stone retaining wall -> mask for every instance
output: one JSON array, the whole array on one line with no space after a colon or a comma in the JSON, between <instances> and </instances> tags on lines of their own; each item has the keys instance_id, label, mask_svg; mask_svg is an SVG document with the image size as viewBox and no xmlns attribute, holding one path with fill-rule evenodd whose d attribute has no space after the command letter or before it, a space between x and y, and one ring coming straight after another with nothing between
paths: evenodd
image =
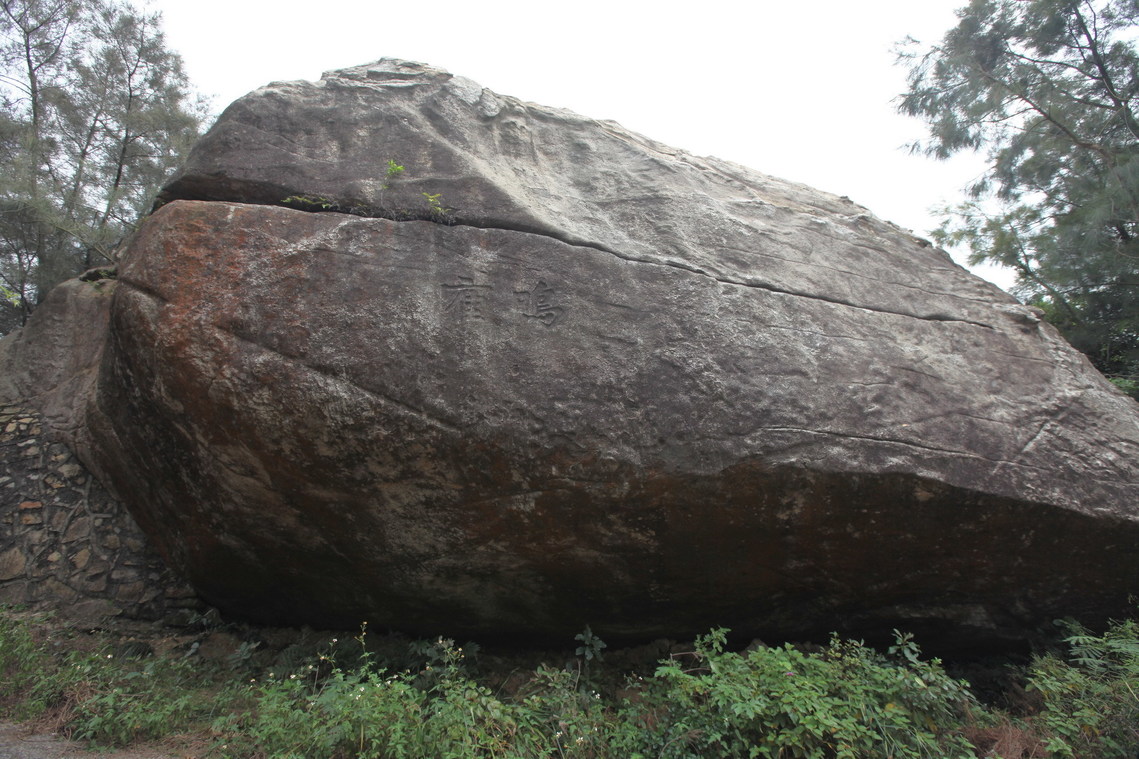
<instances>
[{"instance_id":1,"label":"stone retaining wall","mask_svg":"<svg viewBox=\"0 0 1139 759\"><path fill-rule=\"evenodd\" d=\"M169 572L124 507L84 468L64 444L53 439L37 413L21 405L0 405L0 602L56 609L73 617L91 619L112 615L155 620L180 610L195 609L199 603L193 591Z\"/></svg>"}]
</instances>

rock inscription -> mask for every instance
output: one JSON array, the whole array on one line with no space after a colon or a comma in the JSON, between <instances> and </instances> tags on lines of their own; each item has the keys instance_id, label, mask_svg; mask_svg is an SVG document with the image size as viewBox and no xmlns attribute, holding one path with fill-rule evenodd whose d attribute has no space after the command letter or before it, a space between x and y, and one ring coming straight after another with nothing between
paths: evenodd
<instances>
[{"instance_id":1,"label":"rock inscription","mask_svg":"<svg viewBox=\"0 0 1139 759\"><path fill-rule=\"evenodd\" d=\"M475 281L474 277L460 276L454 282L442 284L443 309L453 323L480 322L485 319L487 309L499 309L507 311L495 298L495 289L493 285ZM530 289L514 290L512 307L509 311L547 327L552 327L560 321L566 312L565 306L559 305L557 290L543 279L539 279Z\"/></svg>"}]
</instances>

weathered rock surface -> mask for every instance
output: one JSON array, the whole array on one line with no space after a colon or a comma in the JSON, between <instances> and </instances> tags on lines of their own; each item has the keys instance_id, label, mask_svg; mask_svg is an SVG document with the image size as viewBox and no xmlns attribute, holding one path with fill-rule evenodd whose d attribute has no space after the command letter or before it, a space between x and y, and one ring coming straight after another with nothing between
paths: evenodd
<instances>
[{"instance_id":1,"label":"weathered rock surface","mask_svg":"<svg viewBox=\"0 0 1139 759\"><path fill-rule=\"evenodd\" d=\"M589 623L602 637L683 635L723 624L753 634L869 633L899 625L926 634L1015 636L1058 615L1096 617L1122 613L1139 585L1139 407L1116 391L1030 310L956 266L942 253L848 201L714 159L692 157L605 123L495 95L471 82L418 64L384 61L306 82L270 85L234 103L201 142L125 255L82 454L120 493L171 563L214 605L255 619L355 626L362 620L419 633L569 637ZM407 168L389 177L389 159Z\"/></svg>"}]
</instances>

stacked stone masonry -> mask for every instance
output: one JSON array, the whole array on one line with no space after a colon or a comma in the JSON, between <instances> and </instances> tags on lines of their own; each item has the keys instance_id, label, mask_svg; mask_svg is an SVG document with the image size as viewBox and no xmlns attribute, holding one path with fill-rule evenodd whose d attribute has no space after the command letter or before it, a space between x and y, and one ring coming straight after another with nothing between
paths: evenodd
<instances>
[{"instance_id":1,"label":"stacked stone masonry","mask_svg":"<svg viewBox=\"0 0 1139 759\"><path fill-rule=\"evenodd\" d=\"M109 615L153 620L181 610L194 608L199 604L193 591L171 574L122 505L93 477L64 444L52 438L38 414L24 406L0 406L0 603L59 609L70 616L94 619Z\"/></svg>"}]
</instances>

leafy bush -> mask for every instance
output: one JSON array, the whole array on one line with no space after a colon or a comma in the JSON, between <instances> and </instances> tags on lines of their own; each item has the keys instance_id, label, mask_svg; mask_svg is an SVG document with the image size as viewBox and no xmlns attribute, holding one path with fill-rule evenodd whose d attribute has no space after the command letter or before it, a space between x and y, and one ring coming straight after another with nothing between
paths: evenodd
<instances>
[{"instance_id":1,"label":"leafy bush","mask_svg":"<svg viewBox=\"0 0 1139 759\"><path fill-rule=\"evenodd\" d=\"M460 665L462 650L453 648L440 666L392 674L366 666L354 672L334 668L326 678L310 664L311 676L296 673L258 685L255 712L224 725L230 756L321 757L514 757L792 757L847 758L973 757L971 747L955 728L971 698L964 685L947 677L937 662L922 661L915 643L900 635L889 659L857 643L836 640L821 654L807 654L789 646L741 654L724 652L724 630L702 638L691 655L662 662L653 677L633 680L622 703L605 702L598 693L583 687L582 670L539 668L521 697L505 701L471 679Z\"/></svg>"},{"instance_id":2,"label":"leafy bush","mask_svg":"<svg viewBox=\"0 0 1139 759\"><path fill-rule=\"evenodd\" d=\"M1103 636L1094 636L1079 625L1069 624L1071 634L1065 639L1071 651L1067 661L1055 655L1040 656L1034 660L1029 677L1029 688L1040 694L1045 702L1035 721L1052 736L1046 745L1054 756L1084 759L1132 759L1139 754L1139 625L1133 620L1113 624Z\"/></svg>"},{"instance_id":3,"label":"leafy bush","mask_svg":"<svg viewBox=\"0 0 1139 759\"><path fill-rule=\"evenodd\" d=\"M208 690L209 678L185 659L152 658L142 662L123 662L108 654L76 660L71 663L74 687L82 693L82 698L74 698L68 729L70 737L106 746L123 746L137 740L151 740L181 731L213 718L216 708L225 707L229 697Z\"/></svg>"},{"instance_id":4,"label":"leafy bush","mask_svg":"<svg viewBox=\"0 0 1139 759\"><path fill-rule=\"evenodd\" d=\"M442 639L434 647L443 651L442 666L427 664L422 671L406 671L392 675L374 667L367 653L359 670L347 671L334 666L326 677L315 663L302 670L255 685L255 711L220 721L214 726L227 737L221 749L226 756L264 755L289 759L312 757L358 757L362 759L413 759L426 756L454 759L483 756L502 756L518 743L519 725L513 714L518 708L500 702L490 691L467 678L462 667L463 650Z\"/></svg>"},{"instance_id":5,"label":"leafy bush","mask_svg":"<svg viewBox=\"0 0 1139 759\"><path fill-rule=\"evenodd\" d=\"M662 664L647 687L642 718L645 740L632 756L675 757L709 756L726 757L905 759L912 757L974 757L972 747L956 730L972 697L964 684L948 677L937 661L922 661L917 647L907 636L899 635L888 659L857 642L835 640L820 654L805 653L789 645L737 654L724 652L725 631L720 630L698 640L692 660L673 659Z\"/></svg>"}]
</instances>

